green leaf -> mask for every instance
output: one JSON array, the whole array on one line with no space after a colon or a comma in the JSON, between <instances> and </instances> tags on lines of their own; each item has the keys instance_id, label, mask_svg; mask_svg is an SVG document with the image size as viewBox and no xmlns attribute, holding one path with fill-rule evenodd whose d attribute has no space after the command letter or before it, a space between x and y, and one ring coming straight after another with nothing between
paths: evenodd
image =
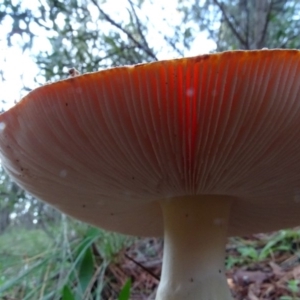
<instances>
[{"instance_id":1,"label":"green leaf","mask_svg":"<svg viewBox=\"0 0 300 300\"><path fill-rule=\"evenodd\" d=\"M79 268L78 276L79 282L81 289L82 292L85 292L90 282L93 277L94 273L94 264L93 255L91 249L92 248L89 248L86 250L80 265Z\"/></svg>"},{"instance_id":2,"label":"green leaf","mask_svg":"<svg viewBox=\"0 0 300 300\"><path fill-rule=\"evenodd\" d=\"M245 257L248 257L256 261L257 261L258 257L258 253L256 249L254 247L248 246L244 246L246 247L240 247L237 249L240 254Z\"/></svg>"},{"instance_id":3,"label":"green leaf","mask_svg":"<svg viewBox=\"0 0 300 300\"><path fill-rule=\"evenodd\" d=\"M119 295L118 300L129 300L130 298L131 282L131 281L129 278L123 287Z\"/></svg>"},{"instance_id":4,"label":"green leaf","mask_svg":"<svg viewBox=\"0 0 300 300\"><path fill-rule=\"evenodd\" d=\"M75 300L75 298L69 286L67 285L65 285L62 290L62 299L60 300Z\"/></svg>"},{"instance_id":5,"label":"green leaf","mask_svg":"<svg viewBox=\"0 0 300 300\"><path fill-rule=\"evenodd\" d=\"M75 254L71 265L69 269L69 272L66 274L65 279L63 283L65 285L68 281L69 280L75 280L79 277L77 277L77 272L81 272L80 271L82 267L84 258L86 254L86 253L91 246L100 236L100 231L96 229L92 229L87 232L86 236L73 250ZM85 292L82 289L81 292ZM78 286L81 288L81 285Z\"/></svg>"},{"instance_id":6,"label":"green leaf","mask_svg":"<svg viewBox=\"0 0 300 300\"><path fill-rule=\"evenodd\" d=\"M299 282L298 280L290 280L288 283L288 287L291 292L296 293L299 291L299 286L298 288Z\"/></svg>"}]
</instances>

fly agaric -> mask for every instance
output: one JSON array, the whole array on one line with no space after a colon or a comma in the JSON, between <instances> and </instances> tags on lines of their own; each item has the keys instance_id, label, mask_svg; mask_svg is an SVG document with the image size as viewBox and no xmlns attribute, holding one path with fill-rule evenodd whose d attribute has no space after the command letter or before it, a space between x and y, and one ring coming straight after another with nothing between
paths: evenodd
<instances>
[{"instance_id":1,"label":"fly agaric","mask_svg":"<svg viewBox=\"0 0 300 300\"><path fill-rule=\"evenodd\" d=\"M300 225L300 52L295 50L264 50L259 51L237 51L123 67L77 76L41 87L31 92L14 107L0 116L1 131L0 136L1 160L5 169L18 184L35 196L71 216L102 228L127 234L143 236L165 236L162 276L156 300L232 299L224 272L225 245L227 237L274 230Z\"/></svg>"}]
</instances>

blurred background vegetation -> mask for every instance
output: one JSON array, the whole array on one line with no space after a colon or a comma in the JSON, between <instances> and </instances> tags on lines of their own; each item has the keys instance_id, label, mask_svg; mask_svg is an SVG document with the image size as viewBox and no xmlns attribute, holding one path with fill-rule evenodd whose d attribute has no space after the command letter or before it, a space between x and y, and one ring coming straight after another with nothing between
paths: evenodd
<instances>
[{"instance_id":1,"label":"blurred background vegetation","mask_svg":"<svg viewBox=\"0 0 300 300\"><path fill-rule=\"evenodd\" d=\"M34 2L18 0L0 0L0 31L7 33L0 42L8 48L19 47L24 55L30 55L38 70L31 80L37 85L67 77L68 68L75 67L82 73L100 70L108 67L154 61L163 58L183 57L198 49L200 54L209 45L210 52L239 49L284 48L300 48L300 1L264 0L175 0L171 5L157 0L125 0L120 2L104 0L38 0ZM130 299L152 299L159 277L162 243L159 239L136 239L102 231L68 218L47 205L30 196L13 183L1 168L0 173L0 299L61 299L65 300L82 299L128 299L131 290ZM229 269L246 264L274 259L276 253L287 253L298 261L298 250L299 230L287 230L267 236L234 240L229 243L227 264ZM298 280L291 277L286 283L287 294L279 299L298 299ZM1 82L7 80L5 70L0 67ZM133 271L135 266L147 274L142 276ZM34 87L24 84L24 90L29 91ZM0 100L5 103L3 96L0 89ZM142 279L150 284L137 283ZM122 273L121 269L129 271Z\"/></svg>"}]
</instances>

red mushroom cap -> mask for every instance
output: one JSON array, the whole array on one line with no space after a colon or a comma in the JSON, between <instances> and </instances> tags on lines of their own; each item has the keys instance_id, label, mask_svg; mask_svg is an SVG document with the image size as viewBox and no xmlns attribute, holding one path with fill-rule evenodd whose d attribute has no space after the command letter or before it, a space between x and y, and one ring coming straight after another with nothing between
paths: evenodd
<instances>
[{"instance_id":1,"label":"red mushroom cap","mask_svg":"<svg viewBox=\"0 0 300 300\"><path fill-rule=\"evenodd\" d=\"M226 195L236 198L230 217L229 234L234 235L273 230L300 224L300 52L295 50L264 50L260 51L237 51L116 68L78 76L43 86L31 92L17 105L0 116L0 144L2 164L17 183L34 195L73 217L106 229L136 235L161 235L163 231L162 215L158 201L188 195Z\"/></svg>"}]
</instances>

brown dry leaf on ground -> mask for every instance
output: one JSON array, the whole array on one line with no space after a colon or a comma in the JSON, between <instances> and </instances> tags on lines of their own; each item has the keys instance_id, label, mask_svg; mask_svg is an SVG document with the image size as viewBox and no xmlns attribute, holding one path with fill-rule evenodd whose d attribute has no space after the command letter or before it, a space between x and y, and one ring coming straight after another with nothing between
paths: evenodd
<instances>
[{"instance_id":1,"label":"brown dry leaf on ground","mask_svg":"<svg viewBox=\"0 0 300 300\"><path fill-rule=\"evenodd\" d=\"M279 300L284 296L283 300L300 300L300 289L293 292L289 286L289 282L293 282L297 284L298 279L300 283L300 268L298 256L287 252L279 251L273 254L272 258L257 262L251 262L245 265L232 267L227 273L228 283L236 300L258 300L262 299L275 300ZM106 272L107 284L103 294L104 299L116 299L121 288L130 277L132 282L131 295L131 300L148 300L155 299L155 294L159 281L163 248L163 241L160 239L140 239L129 248L121 252L115 261L109 265ZM250 237L245 238L245 243L255 242L256 247L264 247L266 235L255 235ZM237 258L241 256L234 242L228 243L227 252L229 256Z\"/></svg>"}]
</instances>

